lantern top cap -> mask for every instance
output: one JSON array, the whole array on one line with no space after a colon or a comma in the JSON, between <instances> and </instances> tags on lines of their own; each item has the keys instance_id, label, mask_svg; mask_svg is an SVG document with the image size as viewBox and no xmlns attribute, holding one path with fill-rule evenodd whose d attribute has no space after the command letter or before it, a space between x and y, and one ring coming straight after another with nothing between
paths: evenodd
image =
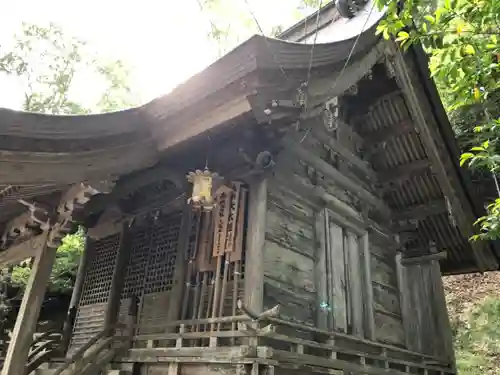
<instances>
[{"instance_id":1,"label":"lantern top cap","mask_svg":"<svg viewBox=\"0 0 500 375\"><path fill-rule=\"evenodd\" d=\"M220 177L218 173L210 171L207 167L203 171L199 169L189 172L186 176L189 182L193 182L193 180L197 177L207 177L218 178Z\"/></svg>"}]
</instances>

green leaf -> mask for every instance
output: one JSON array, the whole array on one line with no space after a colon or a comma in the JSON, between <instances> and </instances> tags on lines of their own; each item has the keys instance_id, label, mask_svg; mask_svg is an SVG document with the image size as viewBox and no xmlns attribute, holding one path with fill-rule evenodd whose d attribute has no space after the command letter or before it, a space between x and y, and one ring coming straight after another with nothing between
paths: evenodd
<instances>
[{"instance_id":1,"label":"green leaf","mask_svg":"<svg viewBox=\"0 0 500 375\"><path fill-rule=\"evenodd\" d=\"M401 32L398 32L397 36L396 41L403 41L408 39L409 38L409 34L408 33L404 31L399 31Z\"/></svg>"},{"instance_id":2,"label":"green leaf","mask_svg":"<svg viewBox=\"0 0 500 375\"><path fill-rule=\"evenodd\" d=\"M426 20L432 24L436 23L435 22L435 18L433 16L429 15L425 15L424 18Z\"/></svg>"},{"instance_id":3,"label":"green leaf","mask_svg":"<svg viewBox=\"0 0 500 375\"><path fill-rule=\"evenodd\" d=\"M473 46L469 44L464 47L464 52L469 55L473 55L475 54L475 50Z\"/></svg>"},{"instance_id":4,"label":"green leaf","mask_svg":"<svg viewBox=\"0 0 500 375\"><path fill-rule=\"evenodd\" d=\"M383 36L385 40L389 40L390 38L390 36L389 32L387 28L386 27L383 31Z\"/></svg>"}]
</instances>

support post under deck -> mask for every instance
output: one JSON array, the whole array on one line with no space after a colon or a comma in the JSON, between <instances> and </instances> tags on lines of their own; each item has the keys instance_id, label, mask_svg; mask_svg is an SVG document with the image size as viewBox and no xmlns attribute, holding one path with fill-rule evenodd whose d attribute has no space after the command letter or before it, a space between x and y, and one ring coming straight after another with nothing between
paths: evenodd
<instances>
[{"instance_id":1,"label":"support post under deck","mask_svg":"<svg viewBox=\"0 0 500 375\"><path fill-rule=\"evenodd\" d=\"M248 308L253 311L259 313L263 311L263 299L264 295L263 284L264 279L263 266L263 251L265 240L267 205L267 180L263 177L259 177L250 183L249 192L249 210L246 253L245 268L245 303Z\"/></svg>"},{"instance_id":2,"label":"support post under deck","mask_svg":"<svg viewBox=\"0 0 500 375\"><path fill-rule=\"evenodd\" d=\"M48 232L45 232L43 241L38 242L39 246L36 250L36 256L24 294L14 328L10 344L8 348L2 372L2 375L20 375L24 374L27 358L28 360L29 351L36 328L37 322L47 286L55 258L57 249L47 246L47 238Z\"/></svg>"},{"instance_id":3,"label":"support post under deck","mask_svg":"<svg viewBox=\"0 0 500 375\"><path fill-rule=\"evenodd\" d=\"M80 258L78 269L74 286L69 306L67 315L64 323L62 335L61 350L65 354L69 347L71 336L72 331L74 323L76 317L76 313L82 292L83 288L88 260L88 239L86 234L85 236L85 241L84 250Z\"/></svg>"}]
</instances>

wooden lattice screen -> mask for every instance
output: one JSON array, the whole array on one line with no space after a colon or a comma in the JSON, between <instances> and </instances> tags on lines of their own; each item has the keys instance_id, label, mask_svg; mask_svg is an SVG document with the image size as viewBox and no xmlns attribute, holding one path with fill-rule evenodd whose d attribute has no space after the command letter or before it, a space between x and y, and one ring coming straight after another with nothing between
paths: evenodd
<instances>
[{"instance_id":1,"label":"wooden lattice screen","mask_svg":"<svg viewBox=\"0 0 500 375\"><path fill-rule=\"evenodd\" d=\"M81 297L75 321L71 343L68 355L70 355L104 327L105 311L108 303L113 276L120 244L120 234L119 233L97 240L88 239L89 263L86 274Z\"/></svg>"},{"instance_id":2,"label":"wooden lattice screen","mask_svg":"<svg viewBox=\"0 0 500 375\"><path fill-rule=\"evenodd\" d=\"M182 210L177 210L158 217L143 225L132 228L130 235L131 246L129 259L124 282L121 305L121 314L126 313L124 306L128 305L130 298L136 298L139 302L138 333L153 333L158 331L158 325L165 321L169 303L180 303L175 301L170 301L170 292L174 282L175 268L182 217Z\"/></svg>"}]
</instances>

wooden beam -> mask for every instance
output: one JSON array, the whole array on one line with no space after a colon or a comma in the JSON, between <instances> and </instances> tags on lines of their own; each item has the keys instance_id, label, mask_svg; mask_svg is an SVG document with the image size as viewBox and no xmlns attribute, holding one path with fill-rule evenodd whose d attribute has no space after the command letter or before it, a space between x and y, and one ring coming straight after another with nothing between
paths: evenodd
<instances>
[{"instance_id":1,"label":"wooden beam","mask_svg":"<svg viewBox=\"0 0 500 375\"><path fill-rule=\"evenodd\" d=\"M402 257L401 260L401 264L405 266L408 265L419 264L427 262L434 261L442 260L447 258L447 253L446 251L442 251L442 252L431 254L424 255L420 256L410 257Z\"/></svg>"},{"instance_id":2,"label":"wooden beam","mask_svg":"<svg viewBox=\"0 0 500 375\"><path fill-rule=\"evenodd\" d=\"M370 247L370 236L367 231L360 239L360 245L362 252L363 265L364 277L364 287L366 294L364 301L365 311L365 317L367 324L367 328L366 337L374 342L376 339L376 330L374 318L374 297L372 279L372 265Z\"/></svg>"},{"instance_id":3,"label":"wooden beam","mask_svg":"<svg viewBox=\"0 0 500 375\"><path fill-rule=\"evenodd\" d=\"M393 217L395 221L400 221L414 219L424 219L431 216L447 212L447 206L445 200L439 200L420 205L411 207L404 211L395 213Z\"/></svg>"},{"instance_id":4,"label":"wooden beam","mask_svg":"<svg viewBox=\"0 0 500 375\"><path fill-rule=\"evenodd\" d=\"M78 219L82 219L99 212L105 209L111 202L116 202L120 199L125 197L143 187L156 182L167 180L172 182L180 191L184 186L184 182L185 178L183 173L161 165L136 173L133 177L124 180L120 180L109 194L100 194L93 197L91 199L85 206L82 215L78 216Z\"/></svg>"},{"instance_id":5,"label":"wooden beam","mask_svg":"<svg viewBox=\"0 0 500 375\"><path fill-rule=\"evenodd\" d=\"M252 109L246 97L247 96L240 96L208 112L205 112L197 118L187 123L183 123L182 126L166 127L157 130L157 134L155 134L157 140L158 148L160 152L176 145L188 139L196 136L204 132L220 125L245 113L251 112Z\"/></svg>"},{"instance_id":6,"label":"wooden beam","mask_svg":"<svg viewBox=\"0 0 500 375\"><path fill-rule=\"evenodd\" d=\"M249 197L248 218L245 269L245 304L249 309L258 313L262 312L264 307L263 303L264 293L263 286L264 282L263 259L263 254L266 230L267 202L268 180L263 176L259 176L249 185Z\"/></svg>"},{"instance_id":7,"label":"wooden beam","mask_svg":"<svg viewBox=\"0 0 500 375\"><path fill-rule=\"evenodd\" d=\"M351 306L349 306L352 319L351 323L352 323L353 334L360 337L364 337L364 324L363 320L365 313L363 307L363 281L362 283L363 276L361 272L362 269L360 259L360 245L359 240L360 238L351 232L347 232L347 245L343 247L347 252L349 275L348 281Z\"/></svg>"},{"instance_id":8,"label":"wooden beam","mask_svg":"<svg viewBox=\"0 0 500 375\"><path fill-rule=\"evenodd\" d=\"M371 181L376 182L377 180L377 174L370 165L369 163L363 160L354 154L349 150L343 146L326 132L326 130L322 129L321 124L315 123L311 128L312 133L316 139L323 143L341 158L365 174Z\"/></svg>"},{"instance_id":9,"label":"wooden beam","mask_svg":"<svg viewBox=\"0 0 500 375\"><path fill-rule=\"evenodd\" d=\"M104 315L104 323L105 329L111 326L117 322L120 306L121 296L124 280L124 271L127 266L127 261L129 257L131 241L129 233L130 232L129 223L124 221L121 228L119 245L110 288L106 309Z\"/></svg>"},{"instance_id":10,"label":"wooden beam","mask_svg":"<svg viewBox=\"0 0 500 375\"><path fill-rule=\"evenodd\" d=\"M167 321L174 321L181 318L182 302L182 294L186 292L185 283L188 258L187 251L189 244L189 237L191 234L193 214L191 206L185 201L184 205L180 231L176 252L176 259L174 275L174 284L171 290L169 298L170 302L167 309Z\"/></svg>"},{"instance_id":11,"label":"wooden beam","mask_svg":"<svg viewBox=\"0 0 500 375\"><path fill-rule=\"evenodd\" d=\"M0 267L4 267L17 264L29 258L33 257L38 249L45 243L46 239L46 233L39 234L41 235L34 236L23 242L12 246L0 253Z\"/></svg>"},{"instance_id":12,"label":"wooden beam","mask_svg":"<svg viewBox=\"0 0 500 375\"><path fill-rule=\"evenodd\" d=\"M379 180L381 185L383 189L388 189L393 185L397 185L409 179L413 175L418 174L426 170L431 167L431 162L428 160L420 160L387 170L378 171Z\"/></svg>"},{"instance_id":13,"label":"wooden beam","mask_svg":"<svg viewBox=\"0 0 500 375\"><path fill-rule=\"evenodd\" d=\"M381 214L388 218L392 215L390 210L382 199L378 198L372 193L361 186L350 178L346 176L329 164L307 150L298 143L286 137L283 140L283 144L294 154L299 158L320 172L326 177L332 180L342 188L345 188L366 202L379 210Z\"/></svg>"},{"instance_id":14,"label":"wooden beam","mask_svg":"<svg viewBox=\"0 0 500 375\"><path fill-rule=\"evenodd\" d=\"M407 119L390 127L384 128L381 130L368 132L359 134L364 138L366 143L368 143L370 148L376 143L385 142L394 137L401 135L406 135L415 130L414 125L410 119Z\"/></svg>"},{"instance_id":15,"label":"wooden beam","mask_svg":"<svg viewBox=\"0 0 500 375\"><path fill-rule=\"evenodd\" d=\"M6 356L2 371L2 375L17 375L24 374L30 348L36 328L37 322L47 286L49 280L56 254L56 248L48 247L47 242L48 232L42 234L44 241L37 242L38 248L34 250L36 254L36 258L27 283Z\"/></svg>"}]
</instances>

